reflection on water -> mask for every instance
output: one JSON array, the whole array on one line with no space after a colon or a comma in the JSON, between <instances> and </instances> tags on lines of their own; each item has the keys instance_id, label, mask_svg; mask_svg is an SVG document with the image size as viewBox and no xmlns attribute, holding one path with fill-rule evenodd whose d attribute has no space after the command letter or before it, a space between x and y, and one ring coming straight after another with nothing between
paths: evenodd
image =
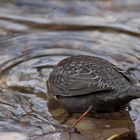
<instances>
[{"instance_id":1,"label":"reflection on water","mask_svg":"<svg viewBox=\"0 0 140 140\"><path fill-rule=\"evenodd\" d=\"M54 103L53 109L48 111L48 106L46 82L50 73L57 63L68 56L84 54L85 55L95 55L103 58L128 70L140 82L140 35L139 24L140 26L139 11L140 1L133 2L127 1L79 1L49 1L41 0L37 1L17 0L8 2L4 1L0 7L0 69L1 86L0 95L0 124L3 137L7 135L7 133L12 135L11 137L19 136L20 140L29 138L33 140L46 139L66 139L70 136L74 139L89 139L93 137L100 140L105 139L115 134L119 134L123 132L129 131L134 129L132 124L128 116L126 114L124 118L112 120L110 119L102 120L98 120L88 117L82 122L78 126L83 135L69 131L67 126L60 124L60 122L65 122L69 125L75 121L79 114L75 114L67 120L68 113ZM140 106L139 99L131 103L132 108L131 117L136 120L135 123L136 131L139 137L139 104ZM96 131L97 137L92 133Z\"/></svg>"}]
</instances>

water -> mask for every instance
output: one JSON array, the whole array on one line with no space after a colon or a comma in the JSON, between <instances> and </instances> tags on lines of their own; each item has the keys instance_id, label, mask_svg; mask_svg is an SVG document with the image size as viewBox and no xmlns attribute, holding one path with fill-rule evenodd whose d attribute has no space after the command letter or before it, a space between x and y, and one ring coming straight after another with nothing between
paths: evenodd
<instances>
[{"instance_id":1,"label":"water","mask_svg":"<svg viewBox=\"0 0 140 140\"><path fill-rule=\"evenodd\" d=\"M95 55L103 58L126 69L140 82L140 20L139 16L140 12L139 8L140 4L139 0L133 2L126 0L122 2L120 1L72 1L60 0L48 1L42 0L36 1L32 0L29 2L26 0L13 0L9 1L1 1L0 12L0 79L1 86L0 91L0 129L3 139L11 139L17 137L22 140L29 139L33 140L46 139L67 139L70 135L74 139L90 139L94 138L100 140L108 138L115 134L133 130L134 126L128 116L123 113L123 117L120 117L116 112L114 119L95 119L88 116L76 127L83 133L81 135L73 132L67 131L67 126L61 124L64 122L69 126L78 119L79 114L75 114L71 117L67 119L68 114L56 102L48 103L46 82L50 73L57 63L63 59L69 56L82 54L87 55ZM140 101L136 100L131 103L132 108L131 117L134 121L136 130L138 136L140 135L139 128L139 118L140 108L139 110ZM7 134L11 136L10 138L6 138ZM97 137L94 136L95 132Z\"/></svg>"}]
</instances>

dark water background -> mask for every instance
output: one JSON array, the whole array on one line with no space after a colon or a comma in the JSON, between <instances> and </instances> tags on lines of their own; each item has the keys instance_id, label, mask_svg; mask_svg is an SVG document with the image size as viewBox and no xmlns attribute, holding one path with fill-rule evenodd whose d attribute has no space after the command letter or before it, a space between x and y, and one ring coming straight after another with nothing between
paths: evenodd
<instances>
[{"instance_id":1,"label":"dark water background","mask_svg":"<svg viewBox=\"0 0 140 140\"><path fill-rule=\"evenodd\" d=\"M46 81L50 73L56 64L61 60L69 56L82 54L85 55L95 55L103 58L126 69L140 82L140 0L131 1L129 0L108 0L104 1L100 0L85 0L87 1L79 0L72 1L62 0L29 0L0 0L1 4L0 9L0 86L0 140L6 139L7 140L40 140L44 139L51 140L65 140L74 139L78 140L83 139L91 139L82 135L74 133L68 134L66 130L66 126L61 125L62 120L66 119L67 113L65 112L55 104L54 106L55 110L50 113L48 105ZM105 139L117 133L128 131L130 120L129 121L125 118L115 122L109 122L106 120L98 122L99 127L98 130L103 130L97 133L98 137L96 139L101 140ZM131 119L133 120L135 125L137 136L140 137L140 100L136 100L131 103L132 111L130 111ZM84 134L89 134L92 140L96 130L94 119L89 117L85 121L82 127ZM59 118L58 121L54 118L55 114ZM106 126L106 130L99 126ZM90 128L86 130L87 126ZM111 125L115 128L110 127Z\"/></svg>"}]
</instances>

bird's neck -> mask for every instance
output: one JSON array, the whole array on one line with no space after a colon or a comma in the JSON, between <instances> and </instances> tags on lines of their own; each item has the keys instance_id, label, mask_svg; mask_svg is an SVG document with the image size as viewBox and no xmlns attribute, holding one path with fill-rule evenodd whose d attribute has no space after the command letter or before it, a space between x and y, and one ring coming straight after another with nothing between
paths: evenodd
<instances>
[{"instance_id":1,"label":"bird's neck","mask_svg":"<svg viewBox=\"0 0 140 140\"><path fill-rule=\"evenodd\" d=\"M136 98L140 98L140 86L138 85L134 85L128 89L128 95L133 97Z\"/></svg>"}]
</instances>

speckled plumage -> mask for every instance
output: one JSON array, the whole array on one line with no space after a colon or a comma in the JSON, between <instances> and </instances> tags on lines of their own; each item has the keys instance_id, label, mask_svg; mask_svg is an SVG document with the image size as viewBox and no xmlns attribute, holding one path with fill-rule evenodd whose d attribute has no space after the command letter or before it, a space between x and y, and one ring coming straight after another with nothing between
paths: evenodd
<instances>
[{"instance_id":1,"label":"speckled plumage","mask_svg":"<svg viewBox=\"0 0 140 140\"><path fill-rule=\"evenodd\" d=\"M126 72L122 69L115 65L114 65L107 61L103 59L97 57L80 55L81 56L75 56L67 58L61 61L52 72L49 77L48 82L48 87L49 91L52 95L57 97L64 106L69 112L84 112L89 106L93 106L92 112L103 110L110 111L120 110L119 109L133 99L138 97L138 93L140 90L140 88L136 86L137 87L134 86L135 82L131 76ZM131 96L130 92L131 93L134 92ZM137 96L134 96L136 92Z\"/></svg>"}]
</instances>

